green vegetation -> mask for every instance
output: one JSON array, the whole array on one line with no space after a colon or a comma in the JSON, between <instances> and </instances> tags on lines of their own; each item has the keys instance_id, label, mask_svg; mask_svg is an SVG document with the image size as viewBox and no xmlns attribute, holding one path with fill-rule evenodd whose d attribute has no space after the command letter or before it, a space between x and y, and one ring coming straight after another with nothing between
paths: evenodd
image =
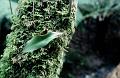
<instances>
[{"instance_id":1,"label":"green vegetation","mask_svg":"<svg viewBox=\"0 0 120 78\"><path fill-rule=\"evenodd\" d=\"M80 23L87 18L91 17L95 19L97 19L98 16L102 16L102 18L100 17L101 20L105 19L104 18L109 16L116 11L119 11L120 6L119 2L120 4L120 0L78 0L78 5L76 17L78 17L76 19L77 27L79 23Z\"/></svg>"},{"instance_id":2,"label":"green vegetation","mask_svg":"<svg viewBox=\"0 0 120 78\"><path fill-rule=\"evenodd\" d=\"M63 34L59 32L55 32L47 31L48 30L44 31L46 33L43 35L38 36L38 35L34 37L26 43L26 45L23 50L23 52L32 52L40 48L43 48L44 47L50 42L54 39Z\"/></svg>"},{"instance_id":3,"label":"green vegetation","mask_svg":"<svg viewBox=\"0 0 120 78\"><path fill-rule=\"evenodd\" d=\"M94 54L103 56L102 58L113 63L119 63L119 56L117 56L119 52L119 47L115 45L120 43L119 34L119 30L120 0L73 0L75 4L78 4L77 8L72 3L70 7L69 0L20 0L18 3L18 0L1 0L0 3L0 40L0 78L58 78L61 72L61 76L67 78L75 78L77 73L78 74L84 71L89 72L88 69L95 69L98 67L94 64L99 61L95 57L94 59ZM74 28L74 23L76 23L76 30L73 36ZM11 25L11 20L8 19L11 18L12 14L17 14L12 16L12 28ZM91 59L93 60L97 60L95 63L91 63ZM71 42L68 50L68 45L71 40ZM63 65L64 59L66 64ZM69 51L66 54L66 49ZM76 18L75 13L77 9ZM7 40L5 41L7 33ZM67 54L66 58L63 57ZM61 71L62 67L63 68L62 73ZM98 66L102 67L100 64ZM82 74L86 76L85 73ZM19 4L19 7L16 6ZM4 54L3 52L4 49Z\"/></svg>"},{"instance_id":4,"label":"green vegetation","mask_svg":"<svg viewBox=\"0 0 120 78\"><path fill-rule=\"evenodd\" d=\"M71 25L72 20L74 20L74 18L72 19L70 19L69 6L69 1L67 0L52 0L48 1L32 0L22 0L19 2L18 13L18 14L12 18L13 24L11 30L12 28L12 32L7 36L6 44L6 48L4 51L4 53L2 58L0 61L0 78L58 78L60 72L63 64L64 54L65 56L65 50L70 40L74 29L73 28ZM43 32L45 29L56 32L60 32L64 33L59 37L53 40L45 46L42 48L36 50L33 52L24 53L23 50L27 42L28 41L32 38L39 34L43 34Z\"/></svg>"}]
</instances>

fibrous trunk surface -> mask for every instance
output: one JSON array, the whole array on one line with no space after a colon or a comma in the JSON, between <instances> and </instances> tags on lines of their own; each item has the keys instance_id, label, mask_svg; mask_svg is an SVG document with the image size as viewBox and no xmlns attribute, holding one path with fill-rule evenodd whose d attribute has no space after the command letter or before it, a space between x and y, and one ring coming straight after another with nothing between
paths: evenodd
<instances>
[{"instance_id":1,"label":"fibrous trunk surface","mask_svg":"<svg viewBox=\"0 0 120 78\"><path fill-rule=\"evenodd\" d=\"M70 10L69 0L21 0L20 2L19 0L18 15L14 16L13 19L12 32L8 35L6 45L7 46L5 50L2 58L0 61L0 78L58 78L61 68L62 68L63 60L65 53L65 49L70 40L73 28L72 30L72 28L71 23L74 18L70 18L69 8ZM42 35L47 33L45 32L49 30L51 30L55 32L58 31L63 33L64 34L60 37L56 39L51 42L46 46L35 51L31 53L24 53L22 52L26 42L36 35Z\"/></svg>"}]
</instances>

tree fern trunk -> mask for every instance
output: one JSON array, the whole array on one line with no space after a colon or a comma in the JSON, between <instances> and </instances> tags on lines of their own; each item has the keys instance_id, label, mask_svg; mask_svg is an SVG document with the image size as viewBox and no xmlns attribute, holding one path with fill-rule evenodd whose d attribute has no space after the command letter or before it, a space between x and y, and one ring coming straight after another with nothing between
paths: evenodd
<instances>
[{"instance_id":1,"label":"tree fern trunk","mask_svg":"<svg viewBox=\"0 0 120 78\"><path fill-rule=\"evenodd\" d=\"M12 32L8 35L7 40L7 46L5 50L2 58L0 61L0 78L58 78L59 74L61 70L65 53L65 50L71 38L74 28L71 23L74 19L74 15L75 9L71 9L72 16L71 14L72 19L71 17L70 19L69 8L70 10L69 0L21 0L20 2L19 0L18 15L14 16L13 19ZM37 50L32 53L24 53L22 52L23 48L24 47L26 42L34 36L37 35L38 35L45 31L43 30L47 30L58 31L63 32L63 35L60 37L56 39L51 42L46 46ZM71 7L74 8L76 7ZM73 1L75 0L71 0Z\"/></svg>"}]
</instances>

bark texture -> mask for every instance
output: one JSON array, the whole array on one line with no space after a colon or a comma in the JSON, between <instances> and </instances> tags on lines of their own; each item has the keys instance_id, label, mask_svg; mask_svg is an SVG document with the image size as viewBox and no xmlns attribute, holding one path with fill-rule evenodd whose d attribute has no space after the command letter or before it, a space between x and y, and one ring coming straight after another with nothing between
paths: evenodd
<instances>
[{"instance_id":1,"label":"bark texture","mask_svg":"<svg viewBox=\"0 0 120 78\"><path fill-rule=\"evenodd\" d=\"M72 15L70 17L69 8L70 10L69 0L21 0L20 2L19 0L18 14L12 18L13 20L12 31L7 37L7 46L5 50L2 58L0 61L0 78L58 78L63 64L64 54L65 56L65 50L71 38L74 28L72 24L73 22L71 21L75 19L74 15L75 11L75 7L71 7L72 8L71 11ZM38 35L45 34L45 31L48 30L63 32L63 35L60 37L56 39L51 42L46 46L37 50L32 53L24 53L22 52L26 42L32 38L33 36ZM74 4L70 5L72 6ZM76 0L71 0L74 1Z\"/></svg>"}]
</instances>

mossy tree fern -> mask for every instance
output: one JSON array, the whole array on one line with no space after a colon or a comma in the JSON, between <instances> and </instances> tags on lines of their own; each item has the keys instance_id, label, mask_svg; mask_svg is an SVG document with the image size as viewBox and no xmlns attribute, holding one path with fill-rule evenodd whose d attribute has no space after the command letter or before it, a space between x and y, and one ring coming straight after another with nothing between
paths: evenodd
<instances>
[{"instance_id":1,"label":"mossy tree fern","mask_svg":"<svg viewBox=\"0 0 120 78\"><path fill-rule=\"evenodd\" d=\"M69 9L70 9L69 0L21 0L20 2L19 0L18 14L12 18L13 22L12 28L12 32L8 35L6 44L7 46L5 50L2 58L0 61L0 78L58 78L59 74L61 70L65 53L65 50L69 42L74 29L71 22L75 19L70 17L73 17L74 17L74 9L71 9L72 15L70 16ZM48 30L56 32L60 32L64 33L59 37L50 42L49 44L44 47L29 53L30 52L25 53L24 54L23 49L25 46L26 42L36 35L44 35ZM76 0L72 0L70 1L74 1ZM73 4L72 5L74 8Z\"/></svg>"}]
</instances>

